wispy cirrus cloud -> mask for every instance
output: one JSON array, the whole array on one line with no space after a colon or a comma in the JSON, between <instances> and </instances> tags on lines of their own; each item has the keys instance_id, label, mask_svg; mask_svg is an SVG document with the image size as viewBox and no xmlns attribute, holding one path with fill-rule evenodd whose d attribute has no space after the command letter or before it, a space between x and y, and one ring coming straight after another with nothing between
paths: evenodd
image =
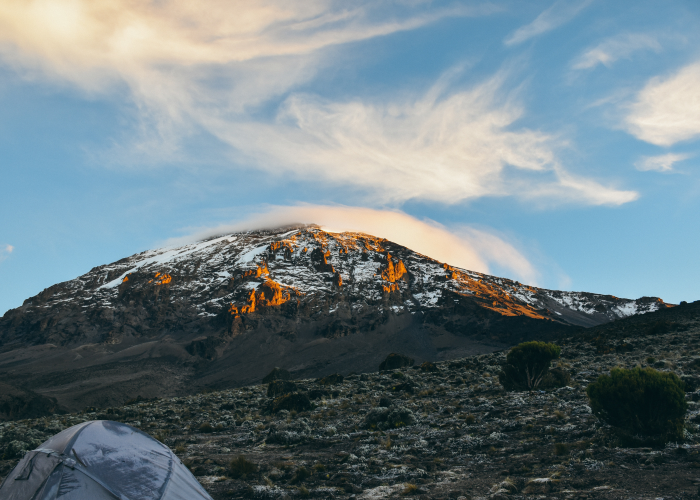
<instances>
[{"instance_id":1,"label":"wispy cirrus cloud","mask_svg":"<svg viewBox=\"0 0 700 500\"><path fill-rule=\"evenodd\" d=\"M309 81L332 59L330 48L421 27L447 17L488 15L499 9L489 4L434 7L423 2L401 2L389 5L363 0L350 4L336 0L245 1L214 0L198 3L187 0L171 0L167 2L143 2L135 0L8 0L0 3L0 58L30 79L68 82L89 93L120 93L125 84L137 109L140 126L132 143L126 149L120 146L105 156L105 160L118 154L124 157L124 163L174 161L183 156L180 147L183 138L201 126L192 117L212 113L235 122L259 106L299 85Z\"/></svg>"},{"instance_id":2,"label":"wispy cirrus cloud","mask_svg":"<svg viewBox=\"0 0 700 500\"><path fill-rule=\"evenodd\" d=\"M320 49L417 28L445 17L479 15L491 13L495 8L458 6L430 9L398 5L393 9L382 9L381 5L366 1L355 2L351 5L336 0L246 1L208 0L205 5L185 0L173 0L166 2L143 2L135 0L8 0L0 4L0 44L5 59L26 70L41 70L48 76L71 82L89 91L102 91L112 82L127 83L136 96L157 101L188 94L190 98L206 99L204 95L192 95L206 88L211 90L215 87L209 79L217 78L225 91L230 92L233 83L232 107L253 104L287 88L301 78L304 72L290 71L290 65L281 62L288 58L298 58L294 64L315 65ZM274 75L281 81L260 84ZM304 58L315 53L313 61ZM238 93L239 85L248 90ZM243 81L249 73L252 81ZM175 105L187 104L176 99ZM167 90L165 98L157 96Z\"/></svg>"},{"instance_id":3,"label":"wispy cirrus cloud","mask_svg":"<svg viewBox=\"0 0 700 500\"><path fill-rule=\"evenodd\" d=\"M619 35L605 39L594 47L587 50L576 59L572 66L573 69L582 70L593 68L600 64L609 67L617 60L630 57L635 52L646 50L650 50L659 53L662 48L656 37L647 34L631 33Z\"/></svg>"},{"instance_id":4,"label":"wispy cirrus cloud","mask_svg":"<svg viewBox=\"0 0 700 500\"><path fill-rule=\"evenodd\" d=\"M244 220L211 228L197 228L187 236L168 240L165 245L181 245L214 236L233 232L267 228L274 228L297 223L317 224L331 232L362 232L387 239L442 262L478 272L489 273L491 265L504 269L523 282L536 285L541 275L524 253L513 244L490 230L462 225L447 227L429 219L418 219L398 210L383 210L337 205L298 205L294 206L269 206L266 210L247 216Z\"/></svg>"},{"instance_id":5,"label":"wispy cirrus cloud","mask_svg":"<svg viewBox=\"0 0 700 500\"><path fill-rule=\"evenodd\" d=\"M693 139L700 136L700 62L695 62L682 68L674 74L666 78L656 77L649 80L642 90L638 92L624 119L624 124L627 131L639 139L660 146L669 146L681 141Z\"/></svg>"},{"instance_id":6,"label":"wispy cirrus cloud","mask_svg":"<svg viewBox=\"0 0 700 500\"><path fill-rule=\"evenodd\" d=\"M481 16L494 12L492 5L433 8L429 2L401 2L388 9L380 3L365 1L349 4L335 0L262 1L258 2L211 0L203 7L188 0L146 3L135 0L9 0L0 4L0 57L29 77L68 82L88 92L120 94L126 84L142 122L127 159L146 163L176 161L184 156L180 149L187 135L203 129L232 148L233 163L356 188L384 204L399 204L413 198L451 203L487 196L503 196L598 205L621 205L638 197L634 192L617 189L567 171L555 154L564 142L544 132L515 125L525 112L514 96L503 90L503 78L500 74L464 91L446 76L425 93L402 98L329 100L296 90L302 83L312 81L321 67L332 62L331 47L414 29L450 16ZM588 4L558 1L539 16L535 22L517 31L507 43L516 43L565 23ZM255 111L275 98L283 102L277 105L262 120Z\"/></svg>"},{"instance_id":7,"label":"wispy cirrus cloud","mask_svg":"<svg viewBox=\"0 0 700 500\"><path fill-rule=\"evenodd\" d=\"M570 21L592 2L592 0L558 0L535 18L532 22L517 29L504 40L504 44L508 46L519 44L527 40L550 31Z\"/></svg>"},{"instance_id":8,"label":"wispy cirrus cloud","mask_svg":"<svg viewBox=\"0 0 700 500\"><path fill-rule=\"evenodd\" d=\"M7 244L3 244L5 245L0 244L0 262L4 261L6 259L11 255L14 250L14 246Z\"/></svg>"},{"instance_id":9,"label":"wispy cirrus cloud","mask_svg":"<svg viewBox=\"0 0 700 500\"><path fill-rule=\"evenodd\" d=\"M683 154L669 153L661 155L643 157L637 162L635 164L636 169L642 171L649 171L668 172L673 170L673 165L691 157L689 154Z\"/></svg>"},{"instance_id":10,"label":"wispy cirrus cloud","mask_svg":"<svg viewBox=\"0 0 700 500\"><path fill-rule=\"evenodd\" d=\"M591 179L581 178L567 171L559 162L555 150L563 146L560 140L540 131L512 126L525 113L515 97L500 90L503 78L500 74L468 90L450 91L448 74L424 94L388 102L361 101L333 102L308 95L292 95L284 103L274 123L232 123L220 120L207 124L220 138L251 157L264 169L288 170L307 177L358 186L389 204L414 199L420 199L451 203L487 196L511 196L598 205L618 205L636 199L637 193L607 187Z\"/></svg>"}]
</instances>

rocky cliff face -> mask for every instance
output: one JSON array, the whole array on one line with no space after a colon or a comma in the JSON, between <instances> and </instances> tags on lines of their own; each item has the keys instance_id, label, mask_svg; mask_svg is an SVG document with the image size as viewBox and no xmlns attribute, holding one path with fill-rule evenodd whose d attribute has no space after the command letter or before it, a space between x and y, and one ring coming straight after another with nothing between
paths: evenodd
<instances>
[{"instance_id":1,"label":"rocky cliff face","mask_svg":"<svg viewBox=\"0 0 700 500\"><path fill-rule=\"evenodd\" d=\"M129 397L182 394L206 387L224 387L257 381L274 366L283 366L299 376L318 376L331 371L346 372L373 369L391 351L401 351L420 360L437 360L493 351L526 339L545 338L632 315L668 307L661 299L644 297L637 301L590 293L544 290L509 280L453 267L383 239L359 233L328 233L314 226L231 234L180 247L148 251L96 268L76 279L50 287L0 319L0 371L8 382L56 399L69 408L120 403Z\"/></svg>"}]
</instances>

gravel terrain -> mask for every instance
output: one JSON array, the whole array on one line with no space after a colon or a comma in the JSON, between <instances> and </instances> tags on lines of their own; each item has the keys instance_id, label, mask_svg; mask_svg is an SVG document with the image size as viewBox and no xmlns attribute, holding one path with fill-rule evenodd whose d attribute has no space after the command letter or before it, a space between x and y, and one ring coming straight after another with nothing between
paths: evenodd
<instances>
[{"instance_id":1,"label":"gravel terrain","mask_svg":"<svg viewBox=\"0 0 700 500\"><path fill-rule=\"evenodd\" d=\"M57 432L85 420L106 419L122 421L146 431L175 450L215 499L234 498L438 498L685 499L698 498L700 479L700 302L613 322L559 341L563 354L557 364L571 374L571 385L546 392L505 392L497 380L506 353L502 351L428 365L332 378L295 380L296 393L310 397L311 408L299 411L275 410L282 402L268 395L268 383L185 397L133 401L120 407L87 410L80 413L0 423L0 476L5 477L23 453ZM584 388L613 367L633 367L638 365L673 371L685 380L689 408L684 441L659 448L619 448L612 432L591 414ZM241 476L242 469L228 467L232 459L242 456L258 469Z\"/></svg>"}]
</instances>

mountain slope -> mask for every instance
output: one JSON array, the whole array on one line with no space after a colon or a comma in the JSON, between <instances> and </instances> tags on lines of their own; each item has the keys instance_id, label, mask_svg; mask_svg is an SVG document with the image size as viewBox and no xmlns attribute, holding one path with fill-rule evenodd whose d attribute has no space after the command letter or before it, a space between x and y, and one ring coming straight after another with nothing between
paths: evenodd
<instances>
[{"instance_id":1,"label":"mountain slope","mask_svg":"<svg viewBox=\"0 0 700 500\"><path fill-rule=\"evenodd\" d=\"M301 376L317 376L329 373L373 370L387 353L398 350L421 361L445 359L496 350L526 339L547 338L632 315L669 307L656 297L630 300L592 293L551 291L449 266L384 239L357 233L330 234L313 225L227 235L181 247L147 251L95 269L78 278L50 287L0 319L0 371L8 382L56 399L69 408L120 403L129 397L182 394L206 387L224 387L257 381L274 366L282 366Z\"/></svg>"}]
</instances>

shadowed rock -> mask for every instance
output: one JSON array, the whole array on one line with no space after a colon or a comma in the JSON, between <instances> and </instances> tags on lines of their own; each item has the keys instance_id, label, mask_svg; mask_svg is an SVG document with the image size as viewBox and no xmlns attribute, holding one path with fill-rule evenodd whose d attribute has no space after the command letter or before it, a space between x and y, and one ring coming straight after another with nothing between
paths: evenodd
<instances>
[{"instance_id":1,"label":"shadowed rock","mask_svg":"<svg viewBox=\"0 0 700 500\"><path fill-rule=\"evenodd\" d=\"M276 397L282 395L288 394L297 391L297 386L294 382L283 380L275 380L269 384L267 392L267 397Z\"/></svg>"},{"instance_id":2,"label":"shadowed rock","mask_svg":"<svg viewBox=\"0 0 700 500\"><path fill-rule=\"evenodd\" d=\"M379 368L380 371L387 370L392 370L401 368L406 367L413 366L414 362L414 359L404 355L395 353L390 353L387 357L380 365Z\"/></svg>"},{"instance_id":3,"label":"shadowed rock","mask_svg":"<svg viewBox=\"0 0 700 500\"><path fill-rule=\"evenodd\" d=\"M286 370L275 367L269 374L262 379L263 384L267 384L273 381L280 380L291 380L291 374Z\"/></svg>"}]
</instances>

